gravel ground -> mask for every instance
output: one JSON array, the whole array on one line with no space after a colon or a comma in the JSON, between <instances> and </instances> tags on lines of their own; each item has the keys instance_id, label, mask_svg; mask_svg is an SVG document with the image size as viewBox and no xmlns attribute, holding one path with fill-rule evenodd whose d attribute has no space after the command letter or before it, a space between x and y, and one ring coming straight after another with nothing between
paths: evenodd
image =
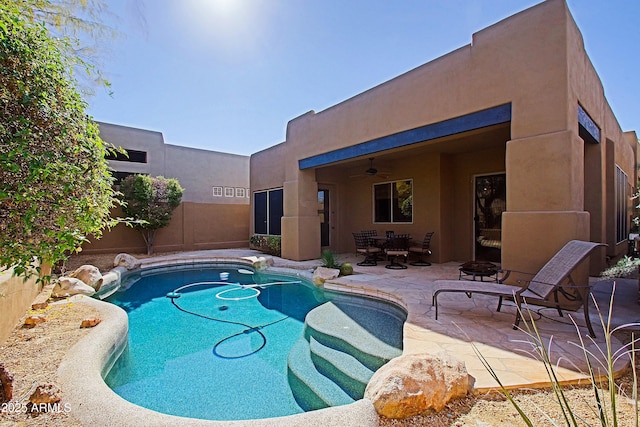
<instances>
[{"instance_id":1,"label":"gravel ground","mask_svg":"<svg viewBox=\"0 0 640 427\"><path fill-rule=\"evenodd\" d=\"M78 328L82 320L96 315L95 310L80 304L63 303L51 306L41 312L47 317L47 321L31 329L22 328L23 319L10 336L0 347L0 360L14 377L14 404L23 396L28 396L36 384L57 383L57 368L67 350L90 330ZM411 427L415 426L448 427L472 426L477 427L509 427L526 426L511 403L497 392L488 395L472 396L452 402L440 412L401 420L380 418L380 426L385 427ZM519 405L536 426L568 425L559 410L554 395L548 390L519 390L514 393ZM68 412L63 410L46 413L29 413L6 410L10 407L6 404L0 412L0 426L76 426L80 425ZM585 426L602 425L597 415L593 390L589 388L576 388L566 387L565 391L573 412L581 418L576 425ZM630 397L633 389L633 377L630 369L627 374L617 380L618 392L616 400L618 407L617 413L619 426L634 426L637 419ZM66 263L65 270L71 271L80 265L89 264L95 265L105 272L111 268L115 254L100 255L76 255ZM632 334L625 332L618 337L628 343ZM60 406L64 409L64 389ZM607 396L608 392L600 390L602 395ZM139 259L147 255L135 254Z\"/></svg>"},{"instance_id":2,"label":"gravel ground","mask_svg":"<svg viewBox=\"0 0 640 427\"><path fill-rule=\"evenodd\" d=\"M82 425L73 418L65 404L63 390L60 405L51 411L41 411L26 407L30 396L37 385L57 383L57 369L65 354L76 342L88 333L90 329L80 327L82 320L97 316L98 312L94 309L83 304L64 302L58 304L50 305L46 309L34 311L30 310L21 320L7 340L0 345L0 360L13 377L13 398L10 402L0 405L0 426L78 426ZM24 319L31 314L45 315L47 321L32 328L23 327Z\"/></svg>"}]
</instances>

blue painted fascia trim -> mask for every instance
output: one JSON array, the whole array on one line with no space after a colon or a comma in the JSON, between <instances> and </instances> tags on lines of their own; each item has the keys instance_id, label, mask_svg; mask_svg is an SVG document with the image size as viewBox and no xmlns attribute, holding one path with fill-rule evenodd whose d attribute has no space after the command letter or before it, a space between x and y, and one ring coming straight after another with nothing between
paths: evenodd
<instances>
[{"instance_id":1,"label":"blue painted fascia trim","mask_svg":"<svg viewBox=\"0 0 640 427\"><path fill-rule=\"evenodd\" d=\"M580 127L579 131L585 131L586 135L583 134L583 132L579 132L581 137L588 142L593 143L600 143L600 129L583 108L578 104L578 122Z\"/></svg>"},{"instance_id":2,"label":"blue painted fascia trim","mask_svg":"<svg viewBox=\"0 0 640 427\"><path fill-rule=\"evenodd\" d=\"M494 125L506 123L511 121L511 104L508 103L462 116L404 131L354 145L299 160L299 166L301 170L328 165L336 162L372 154L387 150L406 146L421 142L432 140Z\"/></svg>"}]
</instances>

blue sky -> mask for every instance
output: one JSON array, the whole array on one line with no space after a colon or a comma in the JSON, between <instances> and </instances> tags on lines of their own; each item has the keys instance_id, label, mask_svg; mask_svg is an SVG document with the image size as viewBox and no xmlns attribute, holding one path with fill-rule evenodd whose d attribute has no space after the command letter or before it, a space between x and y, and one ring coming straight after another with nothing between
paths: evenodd
<instances>
[{"instance_id":1,"label":"blue sky","mask_svg":"<svg viewBox=\"0 0 640 427\"><path fill-rule=\"evenodd\" d=\"M110 43L102 59L101 68L111 83L112 96L100 89L89 100L89 113L97 120L163 132L166 143L247 155L284 141L287 122L310 110L320 111L471 42L472 33L536 4L536 0L140 0L107 0L110 10L117 18L112 23L123 35ZM623 129L640 131L640 0L568 0L569 7L583 35L587 51L605 87L605 93Z\"/></svg>"}]
</instances>

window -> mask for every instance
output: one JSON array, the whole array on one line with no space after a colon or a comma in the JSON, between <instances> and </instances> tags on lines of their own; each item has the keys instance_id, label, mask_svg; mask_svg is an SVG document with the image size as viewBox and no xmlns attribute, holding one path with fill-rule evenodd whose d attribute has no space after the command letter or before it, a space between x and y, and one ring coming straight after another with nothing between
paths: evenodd
<instances>
[{"instance_id":1,"label":"window","mask_svg":"<svg viewBox=\"0 0 640 427\"><path fill-rule=\"evenodd\" d=\"M374 222L379 223L411 223L413 214L412 209L412 180L398 181L374 185Z\"/></svg>"},{"instance_id":2,"label":"window","mask_svg":"<svg viewBox=\"0 0 640 427\"><path fill-rule=\"evenodd\" d=\"M222 197L223 193L223 188L220 186L214 186L213 189L213 196L216 197Z\"/></svg>"},{"instance_id":3,"label":"window","mask_svg":"<svg viewBox=\"0 0 640 427\"><path fill-rule=\"evenodd\" d=\"M254 193L254 231L256 234L281 235L281 219L283 215L283 189L275 189Z\"/></svg>"},{"instance_id":4,"label":"window","mask_svg":"<svg viewBox=\"0 0 640 427\"><path fill-rule=\"evenodd\" d=\"M616 166L616 178L615 185L616 189L615 193L616 199L615 198L616 206L616 242L619 243L628 239L628 202L629 198L628 193L628 177L620 167Z\"/></svg>"},{"instance_id":5,"label":"window","mask_svg":"<svg viewBox=\"0 0 640 427\"><path fill-rule=\"evenodd\" d=\"M147 154L145 151L131 150L125 150L126 154L119 152L108 152L105 158L108 160L113 160L126 162L143 163L147 163Z\"/></svg>"},{"instance_id":6,"label":"window","mask_svg":"<svg viewBox=\"0 0 640 427\"><path fill-rule=\"evenodd\" d=\"M225 197L234 197L235 192L233 187L225 187L224 189L224 193Z\"/></svg>"},{"instance_id":7,"label":"window","mask_svg":"<svg viewBox=\"0 0 640 427\"><path fill-rule=\"evenodd\" d=\"M240 197L244 198L245 196L245 189L243 188L236 188L235 191L235 197Z\"/></svg>"}]
</instances>

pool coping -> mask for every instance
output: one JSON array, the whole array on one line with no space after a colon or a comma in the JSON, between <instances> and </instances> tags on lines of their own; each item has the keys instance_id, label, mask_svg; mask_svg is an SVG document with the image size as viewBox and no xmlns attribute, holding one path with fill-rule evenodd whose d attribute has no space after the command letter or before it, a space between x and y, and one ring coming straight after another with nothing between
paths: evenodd
<instances>
[{"instance_id":1,"label":"pool coping","mask_svg":"<svg viewBox=\"0 0 640 427\"><path fill-rule=\"evenodd\" d=\"M125 311L115 305L93 298L74 296L71 300L75 302L89 305L99 310L102 322L70 349L58 369L58 376L66 401L70 405L72 415L84 425L101 426L123 425L134 426L160 425L238 427L274 426L279 427L310 425L337 426L379 426L378 415L371 401L367 399L362 399L350 404L281 417L249 420L227 421L215 421L181 417L160 413L134 404L117 395L104 381L104 373L108 371L126 346L128 333L128 319ZM222 262L243 264L261 262L265 259L252 260L247 257L177 257L140 263L142 268ZM127 274L123 267L118 267L115 273L119 279L122 274ZM280 268L268 268L269 271L303 271Z\"/></svg>"}]
</instances>

